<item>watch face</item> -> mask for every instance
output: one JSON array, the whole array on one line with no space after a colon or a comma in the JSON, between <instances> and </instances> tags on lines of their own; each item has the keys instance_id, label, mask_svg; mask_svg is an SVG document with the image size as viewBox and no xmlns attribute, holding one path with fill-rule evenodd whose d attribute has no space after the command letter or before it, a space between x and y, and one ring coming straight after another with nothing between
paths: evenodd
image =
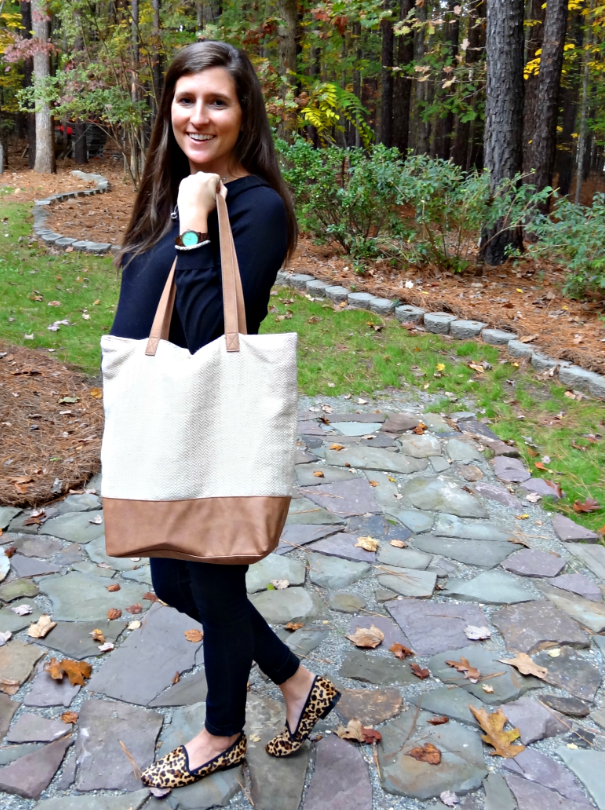
<instances>
[{"instance_id":1,"label":"watch face","mask_svg":"<svg viewBox=\"0 0 605 810\"><path fill-rule=\"evenodd\" d=\"M197 244L199 240L196 232L192 231L185 231L182 236L182 243L184 246L189 247Z\"/></svg>"}]
</instances>

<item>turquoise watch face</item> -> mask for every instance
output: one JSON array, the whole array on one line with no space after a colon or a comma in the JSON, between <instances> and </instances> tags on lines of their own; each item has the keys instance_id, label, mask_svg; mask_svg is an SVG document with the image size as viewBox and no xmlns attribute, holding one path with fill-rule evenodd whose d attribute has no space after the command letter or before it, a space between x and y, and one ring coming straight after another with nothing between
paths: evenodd
<instances>
[{"instance_id":1,"label":"turquoise watch face","mask_svg":"<svg viewBox=\"0 0 605 810\"><path fill-rule=\"evenodd\" d=\"M190 247L198 244L199 240L197 233L194 231L185 231L181 237L183 246Z\"/></svg>"}]
</instances>

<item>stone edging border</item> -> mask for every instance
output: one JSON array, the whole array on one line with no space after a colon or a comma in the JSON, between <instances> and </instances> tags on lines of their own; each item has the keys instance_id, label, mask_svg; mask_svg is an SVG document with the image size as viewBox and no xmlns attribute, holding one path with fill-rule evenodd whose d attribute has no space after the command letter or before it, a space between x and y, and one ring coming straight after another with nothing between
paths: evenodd
<instances>
[{"instance_id":1,"label":"stone edging border","mask_svg":"<svg viewBox=\"0 0 605 810\"><path fill-rule=\"evenodd\" d=\"M398 321L422 327L428 332L450 336L455 339L464 340L481 338L484 343L504 347L513 358L527 359L537 373L548 372L550 376L557 377L562 384L598 399L605 399L605 376L584 369L568 361L551 358L536 348L520 341L516 333L490 328L484 322L458 319L455 315L444 312L427 312L421 308L411 305L399 305L394 301L364 292L352 292L342 286L335 286L317 279L314 275L279 271L276 283L288 286L318 298L326 298L336 304L346 303L348 307L367 310L382 316L395 316Z\"/></svg>"},{"instance_id":2,"label":"stone edging border","mask_svg":"<svg viewBox=\"0 0 605 810\"><path fill-rule=\"evenodd\" d=\"M96 182L96 188L90 189L82 189L51 195L43 199L34 201L33 213L34 219L33 231L46 245L53 245L63 249L70 247L77 251L95 254L103 254L109 252L117 252L119 246L109 243L94 242L89 240L81 240L64 236L46 228L44 224L50 215L48 208L52 201L61 201L72 198L100 194L109 191L109 180L100 174L89 173L74 169L71 174L82 180L92 180Z\"/></svg>"}]
</instances>

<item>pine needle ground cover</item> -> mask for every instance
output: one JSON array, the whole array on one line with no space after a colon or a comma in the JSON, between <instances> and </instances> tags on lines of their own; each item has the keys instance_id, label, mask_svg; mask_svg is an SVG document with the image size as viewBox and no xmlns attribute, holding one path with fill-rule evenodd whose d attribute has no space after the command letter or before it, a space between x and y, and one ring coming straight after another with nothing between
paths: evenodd
<instances>
[{"instance_id":1,"label":"pine needle ground cover","mask_svg":"<svg viewBox=\"0 0 605 810\"><path fill-rule=\"evenodd\" d=\"M556 504L548 505L596 531L605 524L605 409L602 402L572 398L558 382L538 378L532 371L492 346L473 341L461 343L407 329L392 318L383 319L366 311L343 309L293 292L290 288L275 288L261 332L297 331L299 335L299 390L306 395L349 394L356 396L392 389L404 390L412 401L421 391L431 395L431 410L447 414L471 408L490 420L500 438L515 440L525 462L535 475L558 483L566 495ZM74 253L51 256L44 248L27 245L30 232L27 206L0 203L0 218L8 237L0 236L0 273L3 294L0 300L0 339L7 343L47 350L61 361L91 375L98 375L100 360L99 337L111 327L119 290L119 280L109 258L96 258ZM574 512L573 503L586 503L591 498L600 505L591 512ZM46 328L59 320L68 320L70 326L61 325L57 332ZM56 300L60 306L48 306Z\"/></svg>"}]
</instances>

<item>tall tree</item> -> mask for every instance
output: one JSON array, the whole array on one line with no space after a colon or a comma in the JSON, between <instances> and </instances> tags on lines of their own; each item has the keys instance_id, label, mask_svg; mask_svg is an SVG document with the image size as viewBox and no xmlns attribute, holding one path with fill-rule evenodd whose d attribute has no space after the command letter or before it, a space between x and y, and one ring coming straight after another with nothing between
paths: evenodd
<instances>
[{"instance_id":1,"label":"tall tree","mask_svg":"<svg viewBox=\"0 0 605 810\"><path fill-rule=\"evenodd\" d=\"M538 53L542 47L544 34L544 23L546 4L541 0L530 0L526 57L526 64L529 69L526 76L525 91L523 150L523 173L528 174L533 167L533 139L536 121L536 117L538 113L537 102L539 79L539 70L535 67L540 57Z\"/></svg>"},{"instance_id":2,"label":"tall tree","mask_svg":"<svg viewBox=\"0 0 605 810\"><path fill-rule=\"evenodd\" d=\"M448 11L446 15L445 44L445 56L446 66L453 69L456 65L459 48L460 16L461 7L458 0L448 0ZM437 148L437 156L447 160L450 156L454 132L455 118L453 111L448 109L447 114L439 120L439 140ZM450 76L448 72L444 72L443 76L446 81ZM448 94L454 92L450 90Z\"/></svg>"},{"instance_id":3,"label":"tall tree","mask_svg":"<svg viewBox=\"0 0 605 810\"><path fill-rule=\"evenodd\" d=\"M485 48L485 15L486 11L485 0L474 0L469 7L469 11L467 45L465 53L465 60L471 80L477 82L476 72ZM455 163L468 171L476 162L476 119L463 121L458 119L452 156ZM472 103L476 115L477 100L475 92Z\"/></svg>"},{"instance_id":4,"label":"tall tree","mask_svg":"<svg viewBox=\"0 0 605 810\"><path fill-rule=\"evenodd\" d=\"M26 124L26 129L28 144L28 156L29 168L33 169L35 161L36 145L36 131L35 114L30 112L24 113ZM21 0L21 23L23 27L22 35L24 39L31 39L32 35L32 25L31 2L28 0ZM29 56L23 60L23 86L26 88L31 86L33 73L33 58Z\"/></svg>"},{"instance_id":5,"label":"tall tree","mask_svg":"<svg viewBox=\"0 0 605 810\"><path fill-rule=\"evenodd\" d=\"M537 116L533 135L532 152L532 166L535 170L533 181L539 191L552 184L554 165L555 161L559 94L568 12L568 0L548 0L544 24L544 33L540 63L537 100ZM549 199L543 206L548 209Z\"/></svg>"},{"instance_id":6,"label":"tall tree","mask_svg":"<svg viewBox=\"0 0 605 810\"><path fill-rule=\"evenodd\" d=\"M485 128L484 142L485 164L490 172L490 181L494 192L502 180L514 178L522 167L523 96L524 38L523 31L524 9L523 0L487 0L487 21L486 44L487 64ZM506 259L506 248L522 249L522 236L519 230L507 228L507 222L500 221L490 228L485 230L482 236L482 255L488 265L499 265Z\"/></svg>"},{"instance_id":7,"label":"tall tree","mask_svg":"<svg viewBox=\"0 0 605 810\"><path fill-rule=\"evenodd\" d=\"M52 117L49 105L45 102L39 102L35 116L36 146L34 171L38 173L54 173L56 169L55 162L53 128ZM33 74L36 82L44 82L50 75L50 60L48 47L49 37L49 19L45 0L32 0L32 27L34 38L38 40L33 59Z\"/></svg>"},{"instance_id":8,"label":"tall tree","mask_svg":"<svg viewBox=\"0 0 605 810\"><path fill-rule=\"evenodd\" d=\"M152 58L153 62L152 67L153 85L154 95L156 102L156 108L159 104L163 87L163 64L161 46L160 0L152 0L153 24L153 41Z\"/></svg>"},{"instance_id":9,"label":"tall tree","mask_svg":"<svg viewBox=\"0 0 605 810\"><path fill-rule=\"evenodd\" d=\"M404 155L408 148L410 131L412 79L404 70L398 70L394 78L393 115L393 143ZM412 62L414 55L414 39L412 33L401 33L397 38L396 49L397 56L396 60L398 68L406 68ZM400 0L399 15L400 20L405 20L414 6L413 0Z\"/></svg>"},{"instance_id":10,"label":"tall tree","mask_svg":"<svg viewBox=\"0 0 605 810\"><path fill-rule=\"evenodd\" d=\"M569 194L573 177L574 157L574 140L573 136L575 131L580 90L582 64L578 58L574 58L565 76L565 81L561 88L560 107L562 111L561 124L561 130L555 168L558 173L557 185L560 193L565 196ZM574 57L582 52L584 33L584 19L581 13L575 12L570 23L571 33L571 44L575 45L572 51Z\"/></svg>"},{"instance_id":11,"label":"tall tree","mask_svg":"<svg viewBox=\"0 0 605 810\"><path fill-rule=\"evenodd\" d=\"M300 34L297 0L278 0L278 7L279 15L284 24L279 26L277 31L278 39L279 73L287 78L287 84L282 85L282 98L286 97L288 84L293 87L296 83L293 76L297 69L297 53ZM278 133L283 138L287 133L287 128L284 120L278 128Z\"/></svg>"},{"instance_id":12,"label":"tall tree","mask_svg":"<svg viewBox=\"0 0 605 810\"><path fill-rule=\"evenodd\" d=\"M413 91L414 111L414 149L417 154L425 154L429 151L430 141L430 121L424 119L422 115L423 109L429 99L432 83L423 79L427 79L418 73L414 85ZM424 0L416 8L417 18L420 24L415 32L414 39L414 62L420 65L425 57L427 35L425 23L428 16L428 0Z\"/></svg>"},{"instance_id":13,"label":"tall tree","mask_svg":"<svg viewBox=\"0 0 605 810\"><path fill-rule=\"evenodd\" d=\"M379 141L387 147L392 146L393 136L393 96L394 82L393 77L394 55L394 43L393 18L391 16L382 20L380 25L382 38L381 59L381 97ZM392 0L384 0L384 7L391 12L393 4Z\"/></svg>"},{"instance_id":14,"label":"tall tree","mask_svg":"<svg viewBox=\"0 0 605 810\"><path fill-rule=\"evenodd\" d=\"M88 154L86 137L87 125L84 121L77 120L73 125L72 144L73 157L76 164L83 165L88 163ZM82 53L84 46L84 41L80 32L75 39L74 50L77 55Z\"/></svg>"}]
</instances>

